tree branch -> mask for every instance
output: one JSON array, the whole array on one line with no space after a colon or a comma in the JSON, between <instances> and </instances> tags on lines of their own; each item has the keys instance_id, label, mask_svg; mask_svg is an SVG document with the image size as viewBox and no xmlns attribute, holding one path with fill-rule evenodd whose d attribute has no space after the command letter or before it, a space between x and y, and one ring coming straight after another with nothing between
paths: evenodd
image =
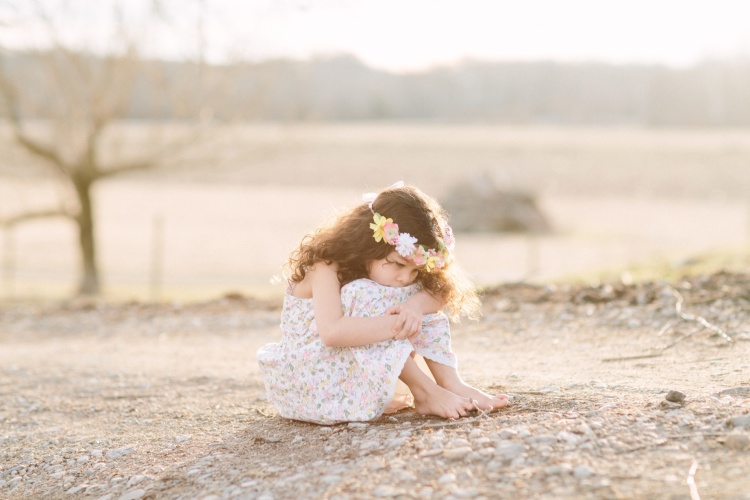
<instances>
[{"instance_id":1,"label":"tree branch","mask_svg":"<svg viewBox=\"0 0 750 500\"><path fill-rule=\"evenodd\" d=\"M59 209L55 210L43 210L15 215L4 219L0 219L0 228L7 229L28 221L33 220L58 217L62 217L70 219L75 219L76 215L69 212L63 209Z\"/></svg>"},{"instance_id":2,"label":"tree branch","mask_svg":"<svg viewBox=\"0 0 750 500\"><path fill-rule=\"evenodd\" d=\"M158 160L154 159L152 160L147 160L119 165L113 168L105 170L99 170L97 173L97 178L107 178L126 173L147 170L154 168L159 164Z\"/></svg>"},{"instance_id":3,"label":"tree branch","mask_svg":"<svg viewBox=\"0 0 750 500\"><path fill-rule=\"evenodd\" d=\"M17 141L23 148L34 155L46 160L62 173L68 176L68 170L66 164L57 154L54 150L29 137L24 131L21 121L21 115L19 107L20 99L15 87L5 75L4 71L0 67L0 92L5 101L13 131Z\"/></svg>"},{"instance_id":4,"label":"tree branch","mask_svg":"<svg viewBox=\"0 0 750 500\"><path fill-rule=\"evenodd\" d=\"M14 126L14 130L15 136L19 144L23 146L27 151L51 163L58 171L67 176L69 175L69 170L62 159L51 149L32 139L28 136L18 127Z\"/></svg>"},{"instance_id":5,"label":"tree branch","mask_svg":"<svg viewBox=\"0 0 750 500\"><path fill-rule=\"evenodd\" d=\"M152 169L158 167L163 160L171 155L184 150L188 146L195 143L198 133L193 133L180 140L176 140L165 146L159 151L149 158L119 165L113 167L105 170L97 170L97 178L105 178L127 173Z\"/></svg>"}]
</instances>

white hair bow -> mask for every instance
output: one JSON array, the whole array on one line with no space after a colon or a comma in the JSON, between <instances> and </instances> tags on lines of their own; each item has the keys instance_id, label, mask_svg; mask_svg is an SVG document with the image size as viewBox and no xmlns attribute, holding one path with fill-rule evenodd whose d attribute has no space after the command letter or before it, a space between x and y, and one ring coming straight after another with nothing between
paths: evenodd
<instances>
[{"instance_id":1,"label":"white hair bow","mask_svg":"<svg viewBox=\"0 0 750 500\"><path fill-rule=\"evenodd\" d=\"M372 206L377 197L379 193L369 192L371 193L364 193L362 196L362 200L368 203L370 210L374 213ZM404 181L398 181L391 186L387 189L396 188L400 188L405 186Z\"/></svg>"}]
</instances>

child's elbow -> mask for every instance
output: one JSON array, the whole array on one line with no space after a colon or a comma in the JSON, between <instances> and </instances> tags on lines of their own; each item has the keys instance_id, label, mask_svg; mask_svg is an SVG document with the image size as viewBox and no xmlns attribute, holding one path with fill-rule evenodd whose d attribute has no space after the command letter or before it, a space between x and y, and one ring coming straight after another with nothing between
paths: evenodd
<instances>
[{"instance_id":1,"label":"child's elbow","mask_svg":"<svg viewBox=\"0 0 750 500\"><path fill-rule=\"evenodd\" d=\"M329 348L341 347L337 341L331 340L321 339L324 347Z\"/></svg>"},{"instance_id":2,"label":"child's elbow","mask_svg":"<svg viewBox=\"0 0 750 500\"><path fill-rule=\"evenodd\" d=\"M329 328L322 328L324 329L319 329L318 333L322 343L326 347L330 348L337 347L341 347L340 341L337 335Z\"/></svg>"}]
</instances>

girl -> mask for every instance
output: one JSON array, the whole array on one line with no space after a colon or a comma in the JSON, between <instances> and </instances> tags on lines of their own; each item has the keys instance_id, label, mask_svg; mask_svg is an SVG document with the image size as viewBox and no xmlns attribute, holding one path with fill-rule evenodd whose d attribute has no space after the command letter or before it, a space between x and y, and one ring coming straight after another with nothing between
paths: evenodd
<instances>
[{"instance_id":1,"label":"girl","mask_svg":"<svg viewBox=\"0 0 750 500\"><path fill-rule=\"evenodd\" d=\"M381 192L338 218L333 224L305 237L300 246L290 257L291 276L281 317L282 342L266 345L257 352L269 400L283 417L324 424L369 420L380 416L392 402L398 378L410 388L417 413L455 419L474 409L493 411L508 405L507 395L492 396L466 384L458 374L456 358L451 349L449 320L443 309L454 319L477 314L480 303L472 287L461 275L454 262L453 237L444 212L437 202L417 189L400 183ZM415 352L423 356L433 378L427 375L412 358Z\"/></svg>"}]
</instances>

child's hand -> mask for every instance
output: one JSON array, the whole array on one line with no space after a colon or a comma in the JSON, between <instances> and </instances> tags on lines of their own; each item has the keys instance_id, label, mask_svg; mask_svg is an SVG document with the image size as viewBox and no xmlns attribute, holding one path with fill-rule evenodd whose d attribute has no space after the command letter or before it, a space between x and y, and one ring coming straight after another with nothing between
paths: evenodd
<instances>
[{"instance_id":1,"label":"child's hand","mask_svg":"<svg viewBox=\"0 0 750 500\"><path fill-rule=\"evenodd\" d=\"M412 339L421 333L422 329L422 314L421 310L413 305L410 306L408 302L404 302L390 307L384 313L388 315L399 315L392 329L395 340Z\"/></svg>"}]
</instances>

